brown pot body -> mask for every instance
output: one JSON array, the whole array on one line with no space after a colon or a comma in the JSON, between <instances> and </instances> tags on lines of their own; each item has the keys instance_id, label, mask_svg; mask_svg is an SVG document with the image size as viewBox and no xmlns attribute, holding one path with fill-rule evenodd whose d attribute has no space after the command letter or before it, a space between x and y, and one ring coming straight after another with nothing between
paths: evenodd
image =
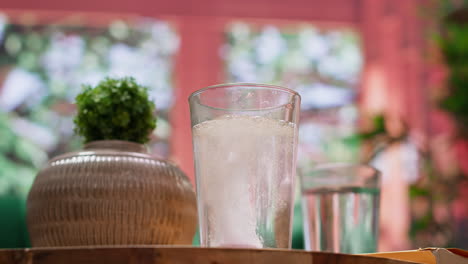
<instances>
[{"instance_id":1,"label":"brown pot body","mask_svg":"<svg viewBox=\"0 0 468 264\"><path fill-rule=\"evenodd\" d=\"M52 159L44 169L39 172L29 194L27 204L27 221L32 245L37 247L60 246L162 244L168 245L179 244L191 244L197 226L196 197L190 181L177 167L163 160L156 159L147 153L143 145L122 141L96 141L86 145L84 151L65 154Z\"/></svg>"}]
</instances>

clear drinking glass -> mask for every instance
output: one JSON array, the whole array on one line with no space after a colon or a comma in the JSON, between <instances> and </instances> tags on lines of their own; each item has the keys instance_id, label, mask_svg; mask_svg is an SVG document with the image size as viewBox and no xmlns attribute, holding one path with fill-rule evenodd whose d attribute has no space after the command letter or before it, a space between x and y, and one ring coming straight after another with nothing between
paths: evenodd
<instances>
[{"instance_id":1,"label":"clear drinking glass","mask_svg":"<svg viewBox=\"0 0 468 264\"><path fill-rule=\"evenodd\" d=\"M195 92L189 97L194 153L201 245L211 247L291 248L291 239L292 215L300 101L300 96L295 92L284 87L256 84L224 84L205 88Z\"/></svg>"},{"instance_id":2,"label":"clear drinking glass","mask_svg":"<svg viewBox=\"0 0 468 264\"><path fill-rule=\"evenodd\" d=\"M325 251L337 253L346 253L351 254L376 252L378 237L378 225L380 190L380 173L375 169L366 165L340 164L324 164L309 170L300 170L304 221L304 229L306 249L314 251Z\"/></svg>"}]
</instances>

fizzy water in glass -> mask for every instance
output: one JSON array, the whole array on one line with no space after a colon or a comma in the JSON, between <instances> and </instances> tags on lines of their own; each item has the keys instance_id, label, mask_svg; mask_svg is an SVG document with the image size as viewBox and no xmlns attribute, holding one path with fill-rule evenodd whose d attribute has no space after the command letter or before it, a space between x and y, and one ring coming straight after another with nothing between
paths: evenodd
<instances>
[{"instance_id":1,"label":"fizzy water in glass","mask_svg":"<svg viewBox=\"0 0 468 264\"><path fill-rule=\"evenodd\" d=\"M294 112L298 106L298 97L294 92L277 87L250 85L226 85L209 88L204 93L216 93L203 99L203 91L199 94L200 98L191 98L192 130L197 188L201 245L209 247L287 248L291 246L291 233L297 138L297 119Z\"/></svg>"}]
</instances>

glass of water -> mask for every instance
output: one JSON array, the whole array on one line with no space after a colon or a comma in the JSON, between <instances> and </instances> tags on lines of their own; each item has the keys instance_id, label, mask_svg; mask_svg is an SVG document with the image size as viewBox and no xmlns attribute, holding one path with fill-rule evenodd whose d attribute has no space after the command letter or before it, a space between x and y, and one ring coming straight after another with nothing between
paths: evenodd
<instances>
[{"instance_id":1,"label":"glass of water","mask_svg":"<svg viewBox=\"0 0 468 264\"><path fill-rule=\"evenodd\" d=\"M352 254L377 252L380 191L380 173L375 169L366 165L344 164L325 164L309 169L300 170L302 195L302 205L304 217L304 228L306 249L314 251L325 251L337 253L345 253Z\"/></svg>"},{"instance_id":2,"label":"glass of water","mask_svg":"<svg viewBox=\"0 0 468 264\"><path fill-rule=\"evenodd\" d=\"M284 87L256 84L228 84L209 87L195 92L189 98L192 127L201 245L208 247L286 248L291 247L291 233L298 131L300 96L295 92Z\"/></svg>"}]
</instances>

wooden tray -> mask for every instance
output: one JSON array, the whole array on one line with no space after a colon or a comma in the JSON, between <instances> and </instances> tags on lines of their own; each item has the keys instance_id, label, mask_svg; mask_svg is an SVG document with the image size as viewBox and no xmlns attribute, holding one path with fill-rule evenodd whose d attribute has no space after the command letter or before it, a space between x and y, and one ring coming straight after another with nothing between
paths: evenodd
<instances>
[{"instance_id":1,"label":"wooden tray","mask_svg":"<svg viewBox=\"0 0 468 264\"><path fill-rule=\"evenodd\" d=\"M69 248L41 248L10 250L0 250L0 264L110 264L197 264L281 264L299 263L316 264L396 264L413 263L409 262L374 257L313 252L293 250L274 250L206 248L186 247L164 247L154 246L142 247L91 247Z\"/></svg>"}]
</instances>

